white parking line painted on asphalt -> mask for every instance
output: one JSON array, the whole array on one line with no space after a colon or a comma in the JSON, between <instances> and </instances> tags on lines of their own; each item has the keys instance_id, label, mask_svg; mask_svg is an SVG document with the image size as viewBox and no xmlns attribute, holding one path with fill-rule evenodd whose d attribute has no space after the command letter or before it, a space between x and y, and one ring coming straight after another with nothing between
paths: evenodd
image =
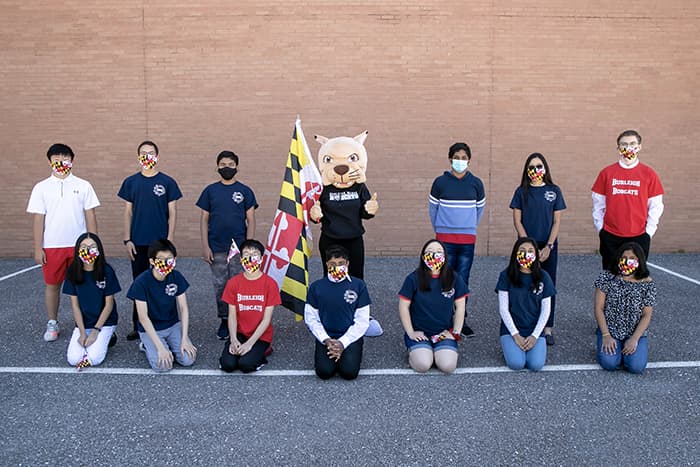
<instances>
[{"instance_id":1,"label":"white parking line painted on asphalt","mask_svg":"<svg viewBox=\"0 0 700 467\"><path fill-rule=\"evenodd\" d=\"M21 270L11 274L1 277L0 278L0 282L32 270L40 267L42 266L38 264Z\"/></svg>"},{"instance_id":2,"label":"white parking line painted on asphalt","mask_svg":"<svg viewBox=\"0 0 700 467\"><path fill-rule=\"evenodd\" d=\"M700 285L700 281L694 279L684 275L675 272L647 261L647 265L651 267L659 270L674 276L698 285Z\"/></svg>"},{"instance_id":3,"label":"white parking line painted on asphalt","mask_svg":"<svg viewBox=\"0 0 700 467\"><path fill-rule=\"evenodd\" d=\"M88 368L78 372L75 368L69 367L0 367L0 374L92 374L104 375L179 376L206 376L225 377L232 376L255 377L315 376L315 372L311 370L263 370L258 372L247 374L236 372L228 374L216 369L191 369L177 368L170 372L164 373L156 373L146 368ZM565 364L545 366L541 371L552 372L591 371L604 371L598 364ZM365 369L360 371L361 376L380 376L409 375L418 376L422 375L409 368L394 369L388 368L384 369ZM651 362L646 366L649 369L700 368L700 361L670 361L666 362ZM512 373L513 371L504 366L492 367L457 368L454 374L479 374ZM437 370L432 370L427 374L436 375L443 375Z\"/></svg>"}]
</instances>

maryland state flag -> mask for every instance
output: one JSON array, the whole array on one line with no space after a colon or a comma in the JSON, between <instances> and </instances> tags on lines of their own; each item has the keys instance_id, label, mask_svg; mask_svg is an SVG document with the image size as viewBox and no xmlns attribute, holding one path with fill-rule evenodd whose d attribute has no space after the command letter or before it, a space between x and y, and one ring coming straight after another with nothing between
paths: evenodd
<instances>
[{"instance_id":1,"label":"maryland state flag","mask_svg":"<svg viewBox=\"0 0 700 467\"><path fill-rule=\"evenodd\" d=\"M262 270L275 280L280 288L282 305L294 312L302 316L309 284L308 271L308 260L311 254L312 238L309 222L309 209L319 200L323 186L320 174L311 157L301 126L300 120L297 118L289 152L278 207L268 238Z\"/></svg>"}]
</instances>

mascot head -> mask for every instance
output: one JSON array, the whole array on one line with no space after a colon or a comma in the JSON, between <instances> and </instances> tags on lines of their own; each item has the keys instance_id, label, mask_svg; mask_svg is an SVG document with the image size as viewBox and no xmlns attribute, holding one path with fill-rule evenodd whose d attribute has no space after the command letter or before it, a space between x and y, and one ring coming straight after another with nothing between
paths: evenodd
<instances>
[{"instance_id":1,"label":"mascot head","mask_svg":"<svg viewBox=\"0 0 700 467\"><path fill-rule=\"evenodd\" d=\"M329 139L323 136L315 135L315 139L321 144L318 155L318 167L321 174L324 186L331 185L341 189L350 187L355 183L363 183L367 180L365 174L367 163L367 154L363 144L369 132L366 131L352 138L348 137L338 137Z\"/></svg>"}]
</instances>

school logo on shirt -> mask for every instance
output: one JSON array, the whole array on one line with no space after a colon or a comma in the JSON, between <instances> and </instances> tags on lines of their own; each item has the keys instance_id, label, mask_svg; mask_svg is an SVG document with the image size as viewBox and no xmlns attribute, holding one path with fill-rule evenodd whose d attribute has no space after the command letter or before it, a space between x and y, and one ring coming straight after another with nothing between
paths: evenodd
<instances>
[{"instance_id":1,"label":"school logo on shirt","mask_svg":"<svg viewBox=\"0 0 700 467\"><path fill-rule=\"evenodd\" d=\"M244 201L244 196L242 193L238 192L234 192L232 195L232 200L237 204L239 204Z\"/></svg>"},{"instance_id":2,"label":"school logo on shirt","mask_svg":"<svg viewBox=\"0 0 700 467\"><path fill-rule=\"evenodd\" d=\"M640 180L621 180L613 178L612 181L612 195L626 195L639 196L639 189L641 185ZM633 188L617 188L617 186L631 187Z\"/></svg>"},{"instance_id":3,"label":"school logo on shirt","mask_svg":"<svg viewBox=\"0 0 700 467\"><path fill-rule=\"evenodd\" d=\"M159 197L165 195L166 191L165 187L163 185L159 184L155 184L153 188L153 193L157 196Z\"/></svg>"},{"instance_id":4,"label":"school logo on shirt","mask_svg":"<svg viewBox=\"0 0 700 467\"><path fill-rule=\"evenodd\" d=\"M351 304L355 303L358 298L358 296L356 292L352 290L346 290L344 294L344 298L346 302L346 303Z\"/></svg>"},{"instance_id":5,"label":"school logo on shirt","mask_svg":"<svg viewBox=\"0 0 700 467\"><path fill-rule=\"evenodd\" d=\"M104 281L96 281L96 286L100 289L104 289L106 286L106 281L102 280Z\"/></svg>"},{"instance_id":6,"label":"school logo on shirt","mask_svg":"<svg viewBox=\"0 0 700 467\"><path fill-rule=\"evenodd\" d=\"M549 202L553 202L556 200L557 196L555 191L545 191L544 196L545 200Z\"/></svg>"},{"instance_id":7,"label":"school logo on shirt","mask_svg":"<svg viewBox=\"0 0 700 467\"><path fill-rule=\"evenodd\" d=\"M451 290L447 291L443 291L442 294L445 298L451 298L453 297L455 293L455 289L453 287Z\"/></svg>"},{"instance_id":8,"label":"school logo on shirt","mask_svg":"<svg viewBox=\"0 0 700 467\"><path fill-rule=\"evenodd\" d=\"M534 291L532 292L537 295L541 295L543 293L544 285L541 281L537 286L536 290Z\"/></svg>"},{"instance_id":9,"label":"school logo on shirt","mask_svg":"<svg viewBox=\"0 0 700 467\"><path fill-rule=\"evenodd\" d=\"M165 294L172 297L176 295L178 288L176 284L167 284L165 287Z\"/></svg>"},{"instance_id":10,"label":"school logo on shirt","mask_svg":"<svg viewBox=\"0 0 700 467\"><path fill-rule=\"evenodd\" d=\"M355 191L346 191L348 192L342 191L344 192L333 192L329 193L329 201L342 201L359 199L359 193Z\"/></svg>"}]
</instances>

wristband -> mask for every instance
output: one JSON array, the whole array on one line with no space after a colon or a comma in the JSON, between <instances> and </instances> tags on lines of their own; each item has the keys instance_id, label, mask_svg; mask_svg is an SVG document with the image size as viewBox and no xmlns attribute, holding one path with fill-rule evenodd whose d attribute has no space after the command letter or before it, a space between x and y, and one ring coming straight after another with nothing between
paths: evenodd
<instances>
[{"instance_id":1,"label":"wristband","mask_svg":"<svg viewBox=\"0 0 700 467\"><path fill-rule=\"evenodd\" d=\"M608 332L604 333L603 332L602 337L608 337L612 335Z\"/></svg>"},{"instance_id":2,"label":"wristband","mask_svg":"<svg viewBox=\"0 0 700 467\"><path fill-rule=\"evenodd\" d=\"M554 243L548 243L547 246L550 250L553 250L554 246Z\"/></svg>"},{"instance_id":3,"label":"wristband","mask_svg":"<svg viewBox=\"0 0 700 467\"><path fill-rule=\"evenodd\" d=\"M93 329L98 330L96 331L100 332L102 328L100 327L94 326Z\"/></svg>"},{"instance_id":4,"label":"wristband","mask_svg":"<svg viewBox=\"0 0 700 467\"><path fill-rule=\"evenodd\" d=\"M450 330L450 332L455 340L456 341L458 342L461 341L461 333L458 331L454 330Z\"/></svg>"},{"instance_id":5,"label":"wristband","mask_svg":"<svg viewBox=\"0 0 700 467\"><path fill-rule=\"evenodd\" d=\"M127 240L123 240L123 244L125 245L133 240L129 239L125 239Z\"/></svg>"}]
</instances>

